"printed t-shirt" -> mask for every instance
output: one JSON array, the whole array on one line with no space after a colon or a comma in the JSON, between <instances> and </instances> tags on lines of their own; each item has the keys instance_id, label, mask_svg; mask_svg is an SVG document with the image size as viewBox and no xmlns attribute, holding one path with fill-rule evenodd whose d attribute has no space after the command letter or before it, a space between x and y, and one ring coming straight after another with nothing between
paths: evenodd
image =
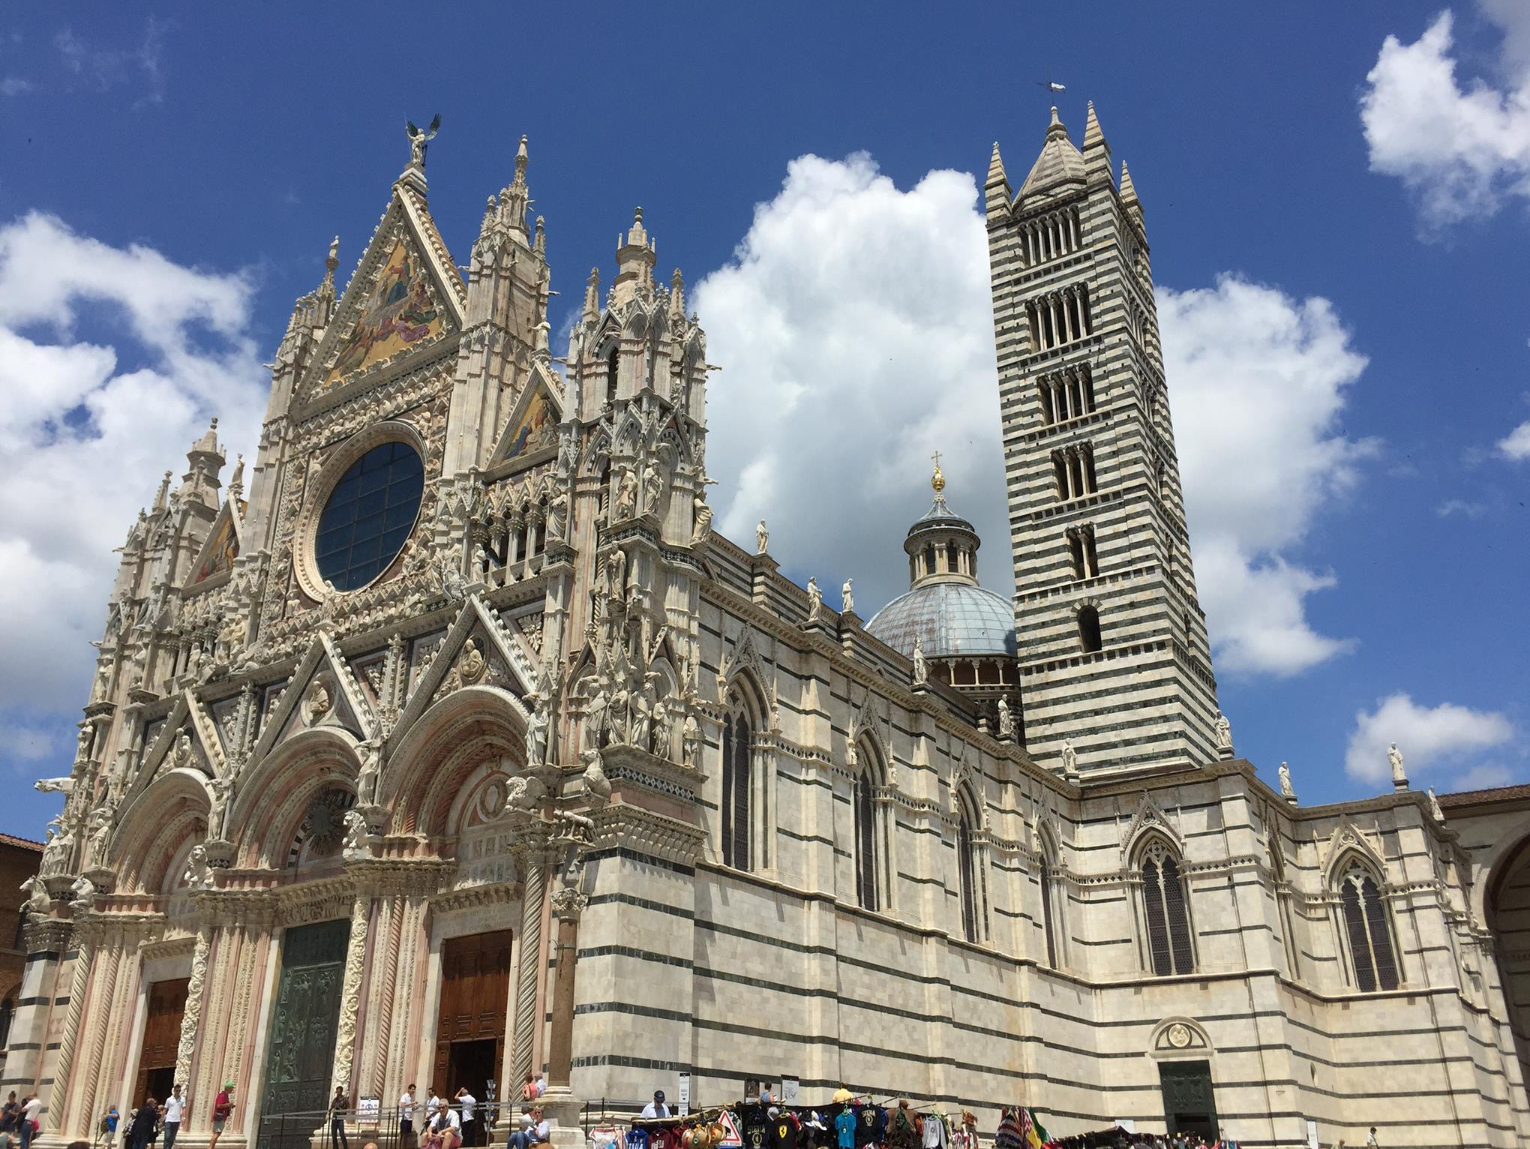
<instances>
[{"instance_id":1,"label":"printed t-shirt","mask_svg":"<svg viewBox=\"0 0 1530 1149\"><path fill-rule=\"evenodd\" d=\"M861 1107L858 1111L854 1137L854 1149L863 1149L866 1145L882 1142L886 1121L885 1111L879 1106L867 1104Z\"/></svg>"},{"instance_id":2,"label":"printed t-shirt","mask_svg":"<svg viewBox=\"0 0 1530 1149\"><path fill-rule=\"evenodd\" d=\"M626 1149L649 1149L650 1136L647 1130L639 1128L633 1128L627 1134L625 1140Z\"/></svg>"},{"instance_id":3,"label":"printed t-shirt","mask_svg":"<svg viewBox=\"0 0 1530 1149\"><path fill-rule=\"evenodd\" d=\"M769 1149L797 1149L798 1137L800 1126L798 1119L790 1113L783 1112L770 1121L768 1132L769 1136Z\"/></svg>"},{"instance_id":4,"label":"printed t-shirt","mask_svg":"<svg viewBox=\"0 0 1530 1149\"><path fill-rule=\"evenodd\" d=\"M854 1149L856 1141L855 1135L857 1123L855 1113L846 1106L835 1119L834 1124L838 1136L837 1143L840 1149Z\"/></svg>"},{"instance_id":5,"label":"printed t-shirt","mask_svg":"<svg viewBox=\"0 0 1530 1149\"><path fill-rule=\"evenodd\" d=\"M769 1118L763 1107L757 1105L744 1110L740 1115L740 1130L744 1149L769 1149Z\"/></svg>"}]
</instances>

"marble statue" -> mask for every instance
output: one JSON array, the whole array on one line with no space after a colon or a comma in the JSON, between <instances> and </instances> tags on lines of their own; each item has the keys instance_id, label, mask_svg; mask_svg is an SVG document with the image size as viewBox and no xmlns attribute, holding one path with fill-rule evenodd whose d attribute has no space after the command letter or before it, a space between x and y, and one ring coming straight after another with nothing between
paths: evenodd
<instances>
[{"instance_id":1,"label":"marble statue","mask_svg":"<svg viewBox=\"0 0 1530 1149\"><path fill-rule=\"evenodd\" d=\"M853 613L854 609L852 587L853 579L846 579L842 586L842 613Z\"/></svg>"},{"instance_id":2,"label":"marble statue","mask_svg":"<svg viewBox=\"0 0 1530 1149\"><path fill-rule=\"evenodd\" d=\"M645 510L649 513L656 515L660 514L664 483L664 478L661 470L657 464L653 464L647 469L644 479L644 492Z\"/></svg>"},{"instance_id":3,"label":"marble statue","mask_svg":"<svg viewBox=\"0 0 1530 1149\"><path fill-rule=\"evenodd\" d=\"M713 512L703 496L699 494L694 498L695 520L692 542L694 544L706 541L710 534Z\"/></svg>"},{"instance_id":4,"label":"marble statue","mask_svg":"<svg viewBox=\"0 0 1530 1149\"><path fill-rule=\"evenodd\" d=\"M584 721L584 740L586 747L594 748L600 745L607 726L609 715L609 698L603 686L597 685L595 692L590 698L585 710Z\"/></svg>"},{"instance_id":5,"label":"marble statue","mask_svg":"<svg viewBox=\"0 0 1530 1149\"><path fill-rule=\"evenodd\" d=\"M1388 752L1388 758L1390 765L1394 787L1400 789L1406 788L1408 783L1404 768L1403 756L1395 742L1390 745Z\"/></svg>"},{"instance_id":6,"label":"marble statue","mask_svg":"<svg viewBox=\"0 0 1530 1149\"><path fill-rule=\"evenodd\" d=\"M659 757L669 758L672 752L671 746L672 738L672 717L664 699L661 697L656 699L653 705L651 718L652 724L652 752Z\"/></svg>"},{"instance_id":7,"label":"marble statue","mask_svg":"<svg viewBox=\"0 0 1530 1149\"><path fill-rule=\"evenodd\" d=\"M806 589L809 599L808 622L814 622L820 618L822 606L822 593L816 581L816 577L809 577Z\"/></svg>"},{"instance_id":8,"label":"marble statue","mask_svg":"<svg viewBox=\"0 0 1530 1149\"><path fill-rule=\"evenodd\" d=\"M1074 777L1078 774L1077 753L1070 743L1064 743L1061 751L1064 774L1068 777Z\"/></svg>"},{"instance_id":9,"label":"marble statue","mask_svg":"<svg viewBox=\"0 0 1530 1149\"><path fill-rule=\"evenodd\" d=\"M30 876L19 886L21 890L29 892L25 905L25 909L34 915L41 915L47 913L50 903L50 899L43 882L35 876Z\"/></svg>"},{"instance_id":10,"label":"marble statue","mask_svg":"<svg viewBox=\"0 0 1530 1149\"><path fill-rule=\"evenodd\" d=\"M73 787L73 779L67 776L47 779L39 779L34 782L34 789L42 793L57 792L69 796Z\"/></svg>"},{"instance_id":11,"label":"marble statue","mask_svg":"<svg viewBox=\"0 0 1530 1149\"><path fill-rule=\"evenodd\" d=\"M213 887L213 871L208 861L205 846L198 842L191 850L183 877L185 885L192 889L208 889Z\"/></svg>"},{"instance_id":12,"label":"marble statue","mask_svg":"<svg viewBox=\"0 0 1530 1149\"><path fill-rule=\"evenodd\" d=\"M684 765L691 767L698 766L699 749L701 744L701 732L694 714L688 714L682 727L683 757Z\"/></svg>"},{"instance_id":13,"label":"marble statue","mask_svg":"<svg viewBox=\"0 0 1530 1149\"><path fill-rule=\"evenodd\" d=\"M601 751L594 747L589 747L582 752L581 760L584 764L583 781L586 792L602 800L609 797L611 785L603 770Z\"/></svg>"},{"instance_id":14,"label":"marble statue","mask_svg":"<svg viewBox=\"0 0 1530 1149\"><path fill-rule=\"evenodd\" d=\"M1001 739L1014 738L1015 730L1013 716L1006 699L1002 695L998 702L998 732Z\"/></svg>"},{"instance_id":15,"label":"marble statue","mask_svg":"<svg viewBox=\"0 0 1530 1149\"><path fill-rule=\"evenodd\" d=\"M1289 800L1294 800L1296 796L1291 780L1290 769L1287 762L1282 761L1278 768L1279 789L1282 796Z\"/></svg>"},{"instance_id":16,"label":"marble statue","mask_svg":"<svg viewBox=\"0 0 1530 1149\"><path fill-rule=\"evenodd\" d=\"M921 637L916 633L912 655L913 667L913 684L917 686L924 685L927 681L928 670L926 658L923 650Z\"/></svg>"},{"instance_id":17,"label":"marble statue","mask_svg":"<svg viewBox=\"0 0 1530 1149\"><path fill-rule=\"evenodd\" d=\"M363 852L367 850L367 840L369 833L365 818L360 811L353 808L345 812L344 819L345 826L344 849L347 853Z\"/></svg>"},{"instance_id":18,"label":"marble statue","mask_svg":"<svg viewBox=\"0 0 1530 1149\"><path fill-rule=\"evenodd\" d=\"M531 710L525 740L527 763L531 768L544 765L547 744L549 720L547 699L538 693L530 698Z\"/></svg>"},{"instance_id":19,"label":"marble statue","mask_svg":"<svg viewBox=\"0 0 1530 1149\"><path fill-rule=\"evenodd\" d=\"M766 522L763 518L758 523L756 529L757 554L768 554L769 531Z\"/></svg>"},{"instance_id":20,"label":"marble statue","mask_svg":"<svg viewBox=\"0 0 1530 1149\"><path fill-rule=\"evenodd\" d=\"M87 840L87 854L86 868L98 868L106 866L108 844L113 822L113 811L108 807L104 805L95 808L89 817L90 834Z\"/></svg>"},{"instance_id":21,"label":"marble statue","mask_svg":"<svg viewBox=\"0 0 1530 1149\"><path fill-rule=\"evenodd\" d=\"M1216 741L1216 749L1230 751L1233 747L1229 719L1219 710L1215 721Z\"/></svg>"},{"instance_id":22,"label":"marble statue","mask_svg":"<svg viewBox=\"0 0 1530 1149\"><path fill-rule=\"evenodd\" d=\"M427 129L420 129L413 122L406 120L406 134L410 140L411 154L411 164L423 168L425 163L428 144L436 135L440 126L441 118L438 112L434 117Z\"/></svg>"},{"instance_id":23,"label":"marble statue","mask_svg":"<svg viewBox=\"0 0 1530 1149\"><path fill-rule=\"evenodd\" d=\"M1428 787L1427 792L1430 805L1430 811L1433 818L1437 821L1443 823L1445 820L1445 816L1432 787Z\"/></svg>"},{"instance_id":24,"label":"marble statue","mask_svg":"<svg viewBox=\"0 0 1530 1149\"><path fill-rule=\"evenodd\" d=\"M632 517L636 512L638 489L637 480L631 468L624 468L618 480L614 505L614 520L620 520Z\"/></svg>"}]
</instances>

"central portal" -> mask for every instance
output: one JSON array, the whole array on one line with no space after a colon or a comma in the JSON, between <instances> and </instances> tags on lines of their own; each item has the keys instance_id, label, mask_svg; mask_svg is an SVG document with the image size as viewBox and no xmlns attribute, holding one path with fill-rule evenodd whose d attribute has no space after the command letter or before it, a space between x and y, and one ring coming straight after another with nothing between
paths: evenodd
<instances>
[{"instance_id":1,"label":"central portal","mask_svg":"<svg viewBox=\"0 0 1530 1149\"><path fill-rule=\"evenodd\" d=\"M445 939L442 946L442 979L434 1083L444 1096L451 1097L463 1086L481 1102L496 1097L503 1099L509 1089L499 1078L502 1071L510 981L512 931L502 930Z\"/></svg>"},{"instance_id":2,"label":"central portal","mask_svg":"<svg viewBox=\"0 0 1530 1149\"><path fill-rule=\"evenodd\" d=\"M280 980L272 1017L257 1139L260 1149L307 1145L309 1135L320 1122L282 1122L281 1114L324 1111L330 1094L349 922L343 919L287 929L282 944Z\"/></svg>"}]
</instances>

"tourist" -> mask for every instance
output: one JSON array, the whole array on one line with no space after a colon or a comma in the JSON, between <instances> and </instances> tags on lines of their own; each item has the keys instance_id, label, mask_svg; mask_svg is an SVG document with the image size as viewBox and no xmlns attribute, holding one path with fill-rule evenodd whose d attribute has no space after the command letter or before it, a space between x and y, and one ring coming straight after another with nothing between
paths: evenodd
<instances>
[{"instance_id":1,"label":"tourist","mask_svg":"<svg viewBox=\"0 0 1530 1149\"><path fill-rule=\"evenodd\" d=\"M399 1121L399 1135L401 1149L411 1149L414 1143L413 1124L414 1096L415 1084L409 1083L398 1101Z\"/></svg>"},{"instance_id":2,"label":"tourist","mask_svg":"<svg viewBox=\"0 0 1530 1149\"><path fill-rule=\"evenodd\" d=\"M208 1144L208 1149L214 1149L234 1108L233 1097L234 1085L233 1081L226 1081L222 1090L217 1094L214 1104L212 1126L212 1136Z\"/></svg>"},{"instance_id":3,"label":"tourist","mask_svg":"<svg viewBox=\"0 0 1530 1149\"><path fill-rule=\"evenodd\" d=\"M345 1111L348 1106L343 1086L337 1085L328 1106L330 1134L329 1143L330 1149L349 1149L345 1126Z\"/></svg>"},{"instance_id":4,"label":"tourist","mask_svg":"<svg viewBox=\"0 0 1530 1149\"><path fill-rule=\"evenodd\" d=\"M460 1116L447 1105L443 1104L436 1109L435 1114L428 1124L425 1149L455 1149L462 1144Z\"/></svg>"},{"instance_id":5,"label":"tourist","mask_svg":"<svg viewBox=\"0 0 1530 1149\"><path fill-rule=\"evenodd\" d=\"M129 1128L127 1140L128 1149L145 1149L154 1138L159 1112L154 1096L147 1096L140 1107L135 1111Z\"/></svg>"},{"instance_id":6,"label":"tourist","mask_svg":"<svg viewBox=\"0 0 1530 1149\"><path fill-rule=\"evenodd\" d=\"M163 1120L164 1130L164 1149L173 1149L183 1115L185 1105L182 1093L182 1084L176 1083L165 1103Z\"/></svg>"},{"instance_id":7,"label":"tourist","mask_svg":"<svg viewBox=\"0 0 1530 1149\"><path fill-rule=\"evenodd\" d=\"M538 1145L550 1143L550 1124L544 1117L543 1108L539 1105L533 1107L529 1113L532 1119L531 1134L531 1145Z\"/></svg>"},{"instance_id":8,"label":"tourist","mask_svg":"<svg viewBox=\"0 0 1530 1149\"><path fill-rule=\"evenodd\" d=\"M528 1071L525 1076L522 1088L522 1100L528 1103L536 1100L538 1095L537 1093L536 1078L532 1072Z\"/></svg>"},{"instance_id":9,"label":"tourist","mask_svg":"<svg viewBox=\"0 0 1530 1149\"><path fill-rule=\"evenodd\" d=\"M665 1094L661 1089L653 1094L653 1100L642 1110L641 1119L667 1118L671 1116L670 1110L665 1103Z\"/></svg>"},{"instance_id":10,"label":"tourist","mask_svg":"<svg viewBox=\"0 0 1530 1149\"><path fill-rule=\"evenodd\" d=\"M470 1147L478 1145L476 1116L477 1098L464 1086L459 1088L453 1099L460 1105L460 1121L463 1144Z\"/></svg>"},{"instance_id":11,"label":"tourist","mask_svg":"<svg viewBox=\"0 0 1530 1149\"><path fill-rule=\"evenodd\" d=\"M432 1084L427 1091L428 1098L424 1115L426 1127L433 1124L436 1117L444 1103L437 1093L435 1088Z\"/></svg>"},{"instance_id":12,"label":"tourist","mask_svg":"<svg viewBox=\"0 0 1530 1149\"><path fill-rule=\"evenodd\" d=\"M539 1071L536 1076L534 1084L535 1088L535 1097L540 1098L547 1092L547 1085L545 1072Z\"/></svg>"},{"instance_id":13,"label":"tourist","mask_svg":"<svg viewBox=\"0 0 1530 1149\"><path fill-rule=\"evenodd\" d=\"M21 1149L28 1149L32 1138L39 1128L39 1117L42 1106L40 1099L34 1091L27 1096L21 1107L20 1126L20 1141Z\"/></svg>"},{"instance_id":14,"label":"tourist","mask_svg":"<svg viewBox=\"0 0 1530 1149\"><path fill-rule=\"evenodd\" d=\"M1366 1143L1367 1149L1379 1149L1379 1145L1376 1134L1376 1127L1370 1127Z\"/></svg>"},{"instance_id":15,"label":"tourist","mask_svg":"<svg viewBox=\"0 0 1530 1149\"><path fill-rule=\"evenodd\" d=\"M120 1119L120 1113L117 1106L112 1105L101 1121L100 1133L105 1145L109 1149L114 1143Z\"/></svg>"},{"instance_id":16,"label":"tourist","mask_svg":"<svg viewBox=\"0 0 1530 1149\"><path fill-rule=\"evenodd\" d=\"M532 1144L532 1120L530 1114L523 1112L518 1119L518 1128L507 1138L507 1149L529 1149Z\"/></svg>"}]
</instances>

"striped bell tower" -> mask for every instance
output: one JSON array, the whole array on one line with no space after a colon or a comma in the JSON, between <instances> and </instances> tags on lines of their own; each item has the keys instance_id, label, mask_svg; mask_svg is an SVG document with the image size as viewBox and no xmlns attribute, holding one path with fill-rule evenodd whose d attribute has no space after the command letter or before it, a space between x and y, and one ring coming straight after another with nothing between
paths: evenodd
<instances>
[{"instance_id":1,"label":"striped bell tower","mask_svg":"<svg viewBox=\"0 0 1530 1149\"><path fill-rule=\"evenodd\" d=\"M1208 761L1215 755L1217 702L1204 616L1197 599L1162 361L1142 208L1124 163L1116 185L1109 147L1090 103L1082 153L1074 146L1054 107L1042 150L1017 194L1011 188L996 143L984 187L1011 537L1017 591L1015 609L1027 746L1037 761L1062 770L1075 763L1080 773L1131 772Z\"/></svg>"}]
</instances>

